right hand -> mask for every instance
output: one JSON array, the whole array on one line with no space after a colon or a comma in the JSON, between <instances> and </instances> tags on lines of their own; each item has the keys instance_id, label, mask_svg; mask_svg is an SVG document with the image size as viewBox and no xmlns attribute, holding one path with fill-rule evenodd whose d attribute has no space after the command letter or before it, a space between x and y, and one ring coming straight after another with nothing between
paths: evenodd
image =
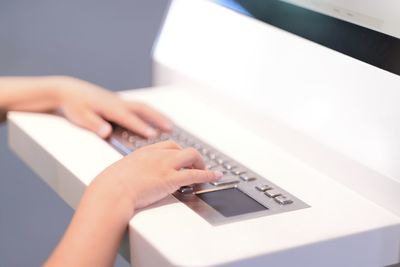
<instances>
[{"instance_id":1,"label":"right hand","mask_svg":"<svg viewBox=\"0 0 400 267\"><path fill-rule=\"evenodd\" d=\"M105 186L116 186L122 189L123 195L129 199L133 205L133 209L145 207L165 197L185 185L215 181L222 177L222 173L206 170L201 155L193 148L182 149L179 145L172 141L165 141L139 149L109 167L96 178L94 183L101 183Z\"/></svg>"}]
</instances>

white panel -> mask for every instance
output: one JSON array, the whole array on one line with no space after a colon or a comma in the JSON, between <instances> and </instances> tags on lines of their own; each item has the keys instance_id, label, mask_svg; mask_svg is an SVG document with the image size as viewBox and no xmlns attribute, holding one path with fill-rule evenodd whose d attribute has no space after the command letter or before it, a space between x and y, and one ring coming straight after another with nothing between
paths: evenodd
<instances>
[{"instance_id":1,"label":"white panel","mask_svg":"<svg viewBox=\"0 0 400 267\"><path fill-rule=\"evenodd\" d=\"M268 25L226 9L208 1L200 0L177 0L174 1L155 50L155 83L166 81L176 83L184 81L199 82L250 107L257 113L270 117L303 135L316 144L298 155L310 161L310 153L320 156L320 162L312 160L316 168L322 162L336 157L338 161L335 175L351 188L360 191L366 191L364 195L385 199L378 203L400 214L399 194L400 190L400 114L400 77ZM355 161L356 175L350 170L343 169L342 158ZM366 186L362 176L366 173L376 173L366 179ZM288 143L293 141L282 136L279 142ZM389 191L374 191L375 186L380 189L391 188ZM383 184L374 184L381 179Z\"/></svg>"}]
</instances>

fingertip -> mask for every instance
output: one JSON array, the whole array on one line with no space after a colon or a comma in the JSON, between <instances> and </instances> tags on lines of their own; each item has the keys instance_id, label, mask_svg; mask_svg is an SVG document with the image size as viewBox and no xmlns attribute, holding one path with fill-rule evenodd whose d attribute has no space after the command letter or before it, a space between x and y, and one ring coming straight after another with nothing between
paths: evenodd
<instances>
[{"instance_id":1,"label":"fingertip","mask_svg":"<svg viewBox=\"0 0 400 267\"><path fill-rule=\"evenodd\" d=\"M112 128L110 124L106 123L105 123L103 124L102 124L97 132L98 135L103 138L107 138L111 133L112 132Z\"/></svg>"},{"instance_id":2,"label":"fingertip","mask_svg":"<svg viewBox=\"0 0 400 267\"><path fill-rule=\"evenodd\" d=\"M213 171L214 177L216 180L217 180L223 177L223 173L219 171Z\"/></svg>"},{"instance_id":3,"label":"fingertip","mask_svg":"<svg viewBox=\"0 0 400 267\"><path fill-rule=\"evenodd\" d=\"M145 132L146 137L150 138L155 137L159 134L158 133L154 128L150 127L149 127L145 129L144 134Z\"/></svg>"}]
</instances>

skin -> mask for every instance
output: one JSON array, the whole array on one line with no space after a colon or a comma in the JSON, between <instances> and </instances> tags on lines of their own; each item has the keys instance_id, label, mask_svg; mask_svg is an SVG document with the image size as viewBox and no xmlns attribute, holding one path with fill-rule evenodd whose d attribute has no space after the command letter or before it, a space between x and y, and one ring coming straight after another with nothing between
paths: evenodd
<instances>
[{"instance_id":1,"label":"skin","mask_svg":"<svg viewBox=\"0 0 400 267\"><path fill-rule=\"evenodd\" d=\"M44 265L48 267L57 266L92 267L112 266L115 260L121 239L131 218L136 210L147 206L161 199L185 185L214 181L222 177L222 173L206 170L200 154L193 148L183 149L170 140L139 149L110 166L95 178L86 190L68 228L59 244ZM37 112L51 112L59 110L72 122L90 130L105 138L111 134L111 126L107 121L115 122L133 131L146 137L156 136L157 132L152 125L164 131L171 129L171 123L166 117L143 103L126 101L100 87L84 81L69 77L58 76L56 77L10 77L0 78L0 110L32 111Z\"/></svg>"},{"instance_id":2,"label":"skin","mask_svg":"<svg viewBox=\"0 0 400 267\"><path fill-rule=\"evenodd\" d=\"M157 131L151 126L153 125L157 128L166 131L171 130L171 122L163 115L154 109L143 103L123 100L115 94L104 89L96 85L75 78L62 76L50 76L46 77L0 77L0 109L22 111L44 112L61 111L70 121L82 127L94 132L104 139L111 134L111 126L107 121L115 122L145 137L152 137L157 135Z\"/></svg>"},{"instance_id":3,"label":"skin","mask_svg":"<svg viewBox=\"0 0 400 267\"><path fill-rule=\"evenodd\" d=\"M175 191L181 186L196 183L215 181L221 177L221 173L204 170L204 163L198 152L194 148L181 149L175 142L167 141L139 149L108 168L95 179L85 193L68 229L61 242L48 260L45 266L112 266L115 259L120 242L129 221L135 210L144 207L161 199Z\"/></svg>"}]
</instances>

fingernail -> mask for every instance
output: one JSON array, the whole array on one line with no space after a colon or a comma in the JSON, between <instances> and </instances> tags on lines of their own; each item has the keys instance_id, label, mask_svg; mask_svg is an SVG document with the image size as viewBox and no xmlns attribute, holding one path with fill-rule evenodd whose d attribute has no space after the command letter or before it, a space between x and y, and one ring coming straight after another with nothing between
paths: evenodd
<instances>
[{"instance_id":1,"label":"fingernail","mask_svg":"<svg viewBox=\"0 0 400 267\"><path fill-rule=\"evenodd\" d=\"M157 135L157 131L155 129L148 127L150 128L147 128L145 132L146 136L151 137L153 137Z\"/></svg>"},{"instance_id":2,"label":"fingernail","mask_svg":"<svg viewBox=\"0 0 400 267\"><path fill-rule=\"evenodd\" d=\"M97 133L99 136L103 137L103 138L108 136L112 130L110 125L108 124L103 124L100 128Z\"/></svg>"},{"instance_id":3,"label":"fingernail","mask_svg":"<svg viewBox=\"0 0 400 267\"><path fill-rule=\"evenodd\" d=\"M223 173L219 171L214 171L214 172L216 179L219 179L223 177Z\"/></svg>"}]
</instances>

